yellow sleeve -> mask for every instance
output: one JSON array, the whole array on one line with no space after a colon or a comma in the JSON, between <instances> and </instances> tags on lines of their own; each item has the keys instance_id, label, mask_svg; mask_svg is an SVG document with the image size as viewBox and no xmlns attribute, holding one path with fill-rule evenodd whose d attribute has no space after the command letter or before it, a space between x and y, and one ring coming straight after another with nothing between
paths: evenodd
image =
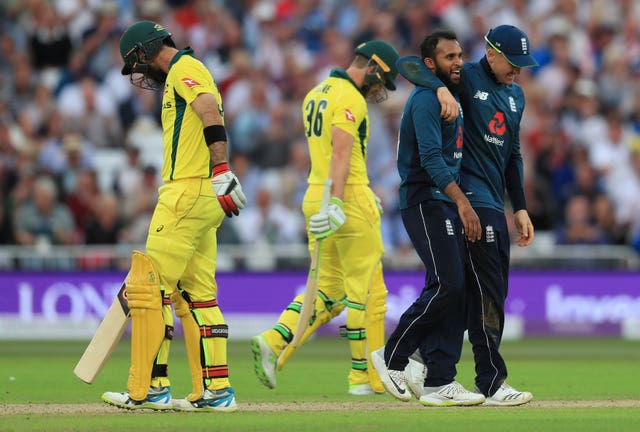
<instances>
[{"instance_id":1,"label":"yellow sleeve","mask_svg":"<svg viewBox=\"0 0 640 432\"><path fill-rule=\"evenodd\" d=\"M176 71L175 89L182 98L189 104L201 93L208 93L216 95L217 93L213 77L206 67L199 61L193 58L184 55L182 59L173 66L179 68Z\"/></svg>"},{"instance_id":2,"label":"yellow sleeve","mask_svg":"<svg viewBox=\"0 0 640 432\"><path fill-rule=\"evenodd\" d=\"M338 102L336 111L334 113L332 126L338 127L351 135L355 138L358 138L358 130L363 121L367 116L367 110L366 103L360 95L350 94L342 96L342 101Z\"/></svg>"}]
</instances>

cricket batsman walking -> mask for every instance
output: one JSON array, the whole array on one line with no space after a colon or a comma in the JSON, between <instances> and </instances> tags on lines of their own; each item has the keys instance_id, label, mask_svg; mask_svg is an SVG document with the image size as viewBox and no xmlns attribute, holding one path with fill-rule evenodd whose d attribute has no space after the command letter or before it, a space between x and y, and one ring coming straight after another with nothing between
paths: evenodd
<instances>
[{"instance_id":1,"label":"cricket batsman walking","mask_svg":"<svg viewBox=\"0 0 640 432\"><path fill-rule=\"evenodd\" d=\"M382 40L371 40L356 47L354 60L346 70L333 69L329 77L320 83L307 94L301 107L311 161L311 169L308 179L308 187L302 205L307 225L310 251L314 251L316 240L322 240L322 247L318 261L319 277L314 316L301 341L306 340L319 326L326 323L347 309L346 326L342 332L349 342L351 353L351 366L348 376L349 394L362 395L385 392L375 370L369 367L369 354L384 345L384 321L387 291L383 280L381 260L383 249L380 227L380 205L369 185L366 162L370 126L366 100L381 102L387 98L387 90L395 90L394 80L398 72L395 65L399 53L391 46ZM303 301L309 301L299 294L285 309L274 327L253 338L251 342L256 374L261 383L270 388L276 386L276 364L285 346L291 342ZM331 179L330 199L326 210L320 210L325 179Z\"/></svg>"},{"instance_id":2,"label":"cricket batsman walking","mask_svg":"<svg viewBox=\"0 0 640 432\"><path fill-rule=\"evenodd\" d=\"M131 84L147 89L163 91L161 120L163 131L164 164L162 170L163 185L159 189L159 198L150 223L145 252L134 252L130 271L125 283L132 322L131 345L131 363L126 392L107 392L102 395L103 402L127 409L175 409L187 411L233 411L237 409L234 391L229 382L226 348L228 329L218 303L215 273L217 248L216 231L225 216L237 215L247 202L238 179L230 170L227 161L227 147L221 98L211 74L201 62L195 58L192 48L177 49L168 31L162 25L149 21L139 21L127 28L120 39L120 50L124 63L122 74L129 75ZM173 323L171 302L182 323L193 390L185 399L172 400L167 361Z\"/></svg>"}]
</instances>

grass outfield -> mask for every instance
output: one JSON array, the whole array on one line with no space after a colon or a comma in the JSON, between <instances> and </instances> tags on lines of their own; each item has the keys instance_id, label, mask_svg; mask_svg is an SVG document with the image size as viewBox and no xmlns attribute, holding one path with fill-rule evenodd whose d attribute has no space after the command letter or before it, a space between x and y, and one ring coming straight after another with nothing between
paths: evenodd
<instances>
[{"instance_id":1,"label":"grass outfield","mask_svg":"<svg viewBox=\"0 0 640 432\"><path fill-rule=\"evenodd\" d=\"M503 353L510 367L510 385L533 392L535 401L522 407L506 408L479 407L459 408L426 408L416 402L402 403L387 395L353 397L346 395L349 358L346 341L342 339L316 339L304 346L278 376L278 387L272 391L260 385L254 376L248 341L229 343L231 377L239 406L238 412L229 414L207 413L130 412L99 403L102 391L119 391L125 388L129 357L128 341L123 341L95 383L91 385L84 384L71 373L85 346L86 342L0 342L0 431L101 431L161 428L167 431L287 431L387 431L440 430L481 432L486 431L640 431L640 342L605 339L575 339L527 340L503 343ZM190 391L183 341L178 338L174 343L170 365L174 396L183 397ZM473 388L473 364L466 344L457 379L468 388Z\"/></svg>"}]
</instances>

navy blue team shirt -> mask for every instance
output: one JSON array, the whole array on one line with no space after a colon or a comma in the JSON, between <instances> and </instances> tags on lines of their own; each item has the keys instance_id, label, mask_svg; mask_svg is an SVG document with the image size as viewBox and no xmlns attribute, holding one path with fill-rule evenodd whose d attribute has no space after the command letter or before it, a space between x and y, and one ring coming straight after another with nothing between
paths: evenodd
<instances>
[{"instance_id":1,"label":"navy blue team shirt","mask_svg":"<svg viewBox=\"0 0 640 432\"><path fill-rule=\"evenodd\" d=\"M460 100L463 110L467 114L464 127L464 143L465 151L461 171L461 187L474 207L485 207L504 212L504 195L506 190L512 203L514 212L526 208L524 189L523 162L520 150L520 123L525 107L525 100L522 88L516 83L505 85L497 82L485 57L478 62L463 64L462 81L463 89L460 95Z\"/></svg>"},{"instance_id":2,"label":"navy blue team shirt","mask_svg":"<svg viewBox=\"0 0 640 432\"><path fill-rule=\"evenodd\" d=\"M403 112L399 134L397 167L401 178L399 190L399 205L402 210L426 200L435 199L451 202L450 198L442 191L452 181L459 182L463 142L463 125L462 112L453 122L446 122L440 118L440 106L434 90L416 85L409 96Z\"/></svg>"},{"instance_id":3,"label":"navy blue team shirt","mask_svg":"<svg viewBox=\"0 0 640 432\"><path fill-rule=\"evenodd\" d=\"M490 208L504 213L504 197L506 189L512 204L514 212L526 208L523 168L519 137L520 123L525 107L525 98L521 87L516 83L508 85L498 83L490 68L487 60L485 56L478 62L464 63L462 71L462 90L459 95L463 110L467 114L464 126L464 156L462 160L460 186L467 196L473 207ZM427 80L433 89L445 86L431 71L427 71ZM437 101L435 106L439 109Z\"/></svg>"}]
</instances>

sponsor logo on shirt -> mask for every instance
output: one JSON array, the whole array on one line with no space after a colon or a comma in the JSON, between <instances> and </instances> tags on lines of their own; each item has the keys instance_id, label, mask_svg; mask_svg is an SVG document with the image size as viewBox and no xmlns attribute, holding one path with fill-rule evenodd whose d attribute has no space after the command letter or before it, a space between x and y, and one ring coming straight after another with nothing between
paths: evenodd
<instances>
[{"instance_id":1,"label":"sponsor logo on shirt","mask_svg":"<svg viewBox=\"0 0 640 432\"><path fill-rule=\"evenodd\" d=\"M355 117L349 109L345 109L345 117L347 120L355 123Z\"/></svg>"},{"instance_id":2,"label":"sponsor logo on shirt","mask_svg":"<svg viewBox=\"0 0 640 432\"><path fill-rule=\"evenodd\" d=\"M186 77L185 77L180 80L188 87L191 88L198 86L202 85L193 79Z\"/></svg>"},{"instance_id":3,"label":"sponsor logo on shirt","mask_svg":"<svg viewBox=\"0 0 640 432\"><path fill-rule=\"evenodd\" d=\"M488 126L491 133L501 136L506 132L505 116L503 112L497 111L494 115Z\"/></svg>"},{"instance_id":4,"label":"sponsor logo on shirt","mask_svg":"<svg viewBox=\"0 0 640 432\"><path fill-rule=\"evenodd\" d=\"M490 93L479 90L477 90L473 98L478 99L485 101L489 98L488 97L489 94Z\"/></svg>"},{"instance_id":5,"label":"sponsor logo on shirt","mask_svg":"<svg viewBox=\"0 0 640 432\"><path fill-rule=\"evenodd\" d=\"M494 136L489 136L491 135L484 134L484 138L485 142L497 145L501 147L504 145L504 140L502 140Z\"/></svg>"},{"instance_id":6,"label":"sponsor logo on shirt","mask_svg":"<svg viewBox=\"0 0 640 432\"><path fill-rule=\"evenodd\" d=\"M510 108L512 112L517 112L517 110L514 98L511 96L509 96L509 102Z\"/></svg>"}]
</instances>

